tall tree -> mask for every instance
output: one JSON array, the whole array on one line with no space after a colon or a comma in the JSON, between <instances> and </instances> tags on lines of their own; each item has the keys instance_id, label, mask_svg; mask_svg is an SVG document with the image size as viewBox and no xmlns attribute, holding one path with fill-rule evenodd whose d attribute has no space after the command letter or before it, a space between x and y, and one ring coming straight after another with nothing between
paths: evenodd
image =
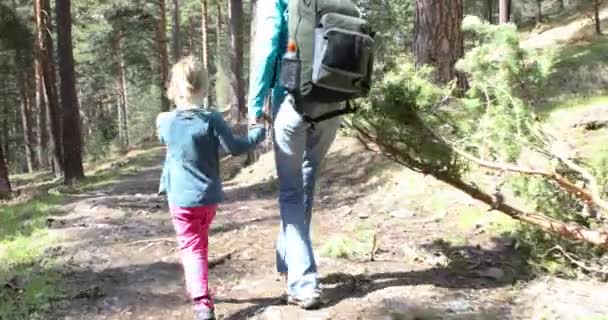
<instances>
[{"instance_id":1,"label":"tall tree","mask_svg":"<svg viewBox=\"0 0 608 320\"><path fill-rule=\"evenodd\" d=\"M228 0L228 11L230 42L230 46L231 92L232 101L231 106L233 120L238 122L246 117L245 96L243 73L243 25L243 0Z\"/></svg>"},{"instance_id":2,"label":"tall tree","mask_svg":"<svg viewBox=\"0 0 608 320\"><path fill-rule=\"evenodd\" d=\"M537 23L541 23L543 20L542 2L544 1L540 0L536 0L537 12Z\"/></svg>"},{"instance_id":3,"label":"tall tree","mask_svg":"<svg viewBox=\"0 0 608 320\"><path fill-rule=\"evenodd\" d=\"M48 164L48 159L45 154L47 137L46 130L46 116L45 118L46 109L44 95L44 88L42 68L40 59L38 58L40 54L39 41L35 38L33 47L34 53L34 86L35 96L34 100L35 130L35 151L37 164L41 167L46 167Z\"/></svg>"},{"instance_id":4,"label":"tall tree","mask_svg":"<svg viewBox=\"0 0 608 320\"><path fill-rule=\"evenodd\" d=\"M52 159L53 166L53 170L56 176L61 176L63 172L63 162L61 138L61 123L60 114L55 78L55 71L53 55L53 50L51 14L51 10L49 0L35 0L34 5L36 20L38 45L39 51L36 58L41 66L42 80L44 84L44 93L46 104L46 129L49 139L50 154Z\"/></svg>"},{"instance_id":5,"label":"tall tree","mask_svg":"<svg viewBox=\"0 0 608 320\"><path fill-rule=\"evenodd\" d=\"M111 47L113 60L115 83L115 90L117 97L117 111L119 138L121 145L128 146L130 142L128 119L129 115L128 84L126 76L127 72L124 56L123 44L125 40L122 26L117 26L118 28L111 40Z\"/></svg>"},{"instance_id":6,"label":"tall tree","mask_svg":"<svg viewBox=\"0 0 608 320\"><path fill-rule=\"evenodd\" d=\"M128 146L130 144L129 129L129 120L128 122L129 114L128 89L126 75L126 66L124 58L123 45L123 39L121 34L119 34L118 43L118 50L119 68L121 100L121 110L122 115L121 119L122 121L121 123L124 140L124 144Z\"/></svg>"},{"instance_id":7,"label":"tall tree","mask_svg":"<svg viewBox=\"0 0 608 320\"><path fill-rule=\"evenodd\" d=\"M487 18L488 22L490 23L494 23L494 0L486 0Z\"/></svg>"},{"instance_id":8,"label":"tall tree","mask_svg":"<svg viewBox=\"0 0 608 320\"><path fill-rule=\"evenodd\" d=\"M440 0L416 0L416 14L414 48L415 58L417 67L424 65L432 65L435 69L434 75L436 81L440 83L446 83L457 78L461 88L466 87L466 80L462 74L456 72L455 67L456 62L464 56L464 37L461 27L463 19L463 0L452 0L448 1Z\"/></svg>"},{"instance_id":9,"label":"tall tree","mask_svg":"<svg viewBox=\"0 0 608 320\"><path fill-rule=\"evenodd\" d=\"M210 72L209 54L208 31L208 0L201 0L201 33L202 35L201 48L203 66L208 73ZM206 105L212 105L210 89L207 94L206 101Z\"/></svg>"},{"instance_id":10,"label":"tall tree","mask_svg":"<svg viewBox=\"0 0 608 320\"><path fill-rule=\"evenodd\" d=\"M596 34L601 35L602 33L601 27L600 10L600 4L602 0L592 0L594 1L593 5L594 9L594 13L595 29Z\"/></svg>"},{"instance_id":11,"label":"tall tree","mask_svg":"<svg viewBox=\"0 0 608 320\"><path fill-rule=\"evenodd\" d=\"M11 186L8 173L8 169L6 163L6 161L3 150L2 143L0 143L0 199L4 199L9 198L12 192Z\"/></svg>"},{"instance_id":12,"label":"tall tree","mask_svg":"<svg viewBox=\"0 0 608 320\"><path fill-rule=\"evenodd\" d=\"M173 56L175 63L180 59L182 54L181 51L181 43L180 39L181 35L180 16L180 0L173 0L173 34L172 38L173 42Z\"/></svg>"},{"instance_id":13,"label":"tall tree","mask_svg":"<svg viewBox=\"0 0 608 320\"><path fill-rule=\"evenodd\" d=\"M76 180L84 178L84 172L82 162L82 140L80 111L76 88L72 39L71 0L56 0L57 33L59 68L61 83L60 87L61 99L63 110L63 130L64 180L65 184L71 184Z\"/></svg>"},{"instance_id":14,"label":"tall tree","mask_svg":"<svg viewBox=\"0 0 608 320\"><path fill-rule=\"evenodd\" d=\"M19 72L20 74L18 79L18 83L21 100L20 107L21 120L23 132L23 143L25 151L25 159L27 170L27 172L34 172L34 156L32 140L32 130L30 116L32 113L31 100L28 85L27 69Z\"/></svg>"},{"instance_id":15,"label":"tall tree","mask_svg":"<svg viewBox=\"0 0 608 320\"><path fill-rule=\"evenodd\" d=\"M509 23L510 21L510 12L511 0L499 0L499 23L502 24Z\"/></svg>"},{"instance_id":16,"label":"tall tree","mask_svg":"<svg viewBox=\"0 0 608 320\"><path fill-rule=\"evenodd\" d=\"M166 4L165 0L159 0L160 17L159 17L156 31L157 33L157 46L161 78L160 76L161 85L160 83L161 92L160 96L161 104L161 111L169 111L170 107L169 102L165 95L166 88L168 80L169 70L169 62L167 44L168 43L166 31Z\"/></svg>"}]
</instances>

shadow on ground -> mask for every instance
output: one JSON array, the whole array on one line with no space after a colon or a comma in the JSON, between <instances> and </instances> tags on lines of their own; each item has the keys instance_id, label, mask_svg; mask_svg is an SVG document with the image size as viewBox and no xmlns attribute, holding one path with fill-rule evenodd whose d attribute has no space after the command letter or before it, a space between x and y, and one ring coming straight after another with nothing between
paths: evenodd
<instances>
[{"instance_id":1,"label":"shadow on ground","mask_svg":"<svg viewBox=\"0 0 608 320\"><path fill-rule=\"evenodd\" d=\"M434 307L424 307L408 302L407 297L383 300L380 305L364 312L372 314L382 311L386 314L393 314L395 319L504 319L509 310L508 306L496 306L480 312L472 311L466 299L467 292L510 286L516 282L532 280L532 274L524 258L515 256L513 250L503 246L504 238L495 238L496 250L486 250L470 246L455 246L443 242L427 244L426 248L449 257L449 263L428 269L397 272L383 272L382 269L389 268L396 269L394 265L387 267L383 261L360 263L367 270L375 271L358 274L342 272L331 273L320 279L323 287L326 303L323 308L331 308L348 299L369 297L372 293L391 288L400 288L427 285L448 289L456 289L465 296L457 301L429 301ZM282 304L280 296L270 298L242 300L230 300L231 303L254 303L224 319L229 320L245 319L260 313L270 306ZM498 274L486 272L490 269L499 270ZM357 262L347 262L353 264Z\"/></svg>"}]
</instances>

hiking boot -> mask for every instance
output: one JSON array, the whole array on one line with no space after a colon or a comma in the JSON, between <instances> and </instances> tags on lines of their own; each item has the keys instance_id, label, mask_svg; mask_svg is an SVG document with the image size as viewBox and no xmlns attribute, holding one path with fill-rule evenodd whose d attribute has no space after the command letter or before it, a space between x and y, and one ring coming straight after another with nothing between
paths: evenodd
<instances>
[{"instance_id":1,"label":"hiking boot","mask_svg":"<svg viewBox=\"0 0 608 320\"><path fill-rule=\"evenodd\" d=\"M323 303L320 290L315 290L311 295L303 296L287 295L287 303L289 304L296 305L303 309L307 310L320 308Z\"/></svg>"},{"instance_id":2,"label":"hiking boot","mask_svg":"<svg viewBox=\"0 0 608 320\"><path fill-rule=\"evenodd\" d=\"M215 319L214 309L212 308L203 308L195 310L195 320L215 320L216 318Z\"/></svg>"}]
</instances>

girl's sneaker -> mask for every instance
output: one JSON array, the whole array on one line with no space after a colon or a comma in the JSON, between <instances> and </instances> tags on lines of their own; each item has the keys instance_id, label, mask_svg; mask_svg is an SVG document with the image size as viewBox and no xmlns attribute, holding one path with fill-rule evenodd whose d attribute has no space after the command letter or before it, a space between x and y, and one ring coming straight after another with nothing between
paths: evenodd
<instances>
[{"instance_id":1,"label":"girl's sneaker","mask_svg":"<svg viewBox=\"0 0 608 320\"><path fill-rule=\"evenodd\" d=\"M204 297L200 298L194 300L195 320L215 320L214 308L212 301L208 295Z\"/></svg>"},{"instance_id":2,"label":"girl's sneaker","mask_svg":"<svg viewBox=\"0 0 608 320\"><path fill-rule=\"evenodd\" d=\"M195 310L195 320L215 320L214 308L202 308L200 309Z\"/></svg>"}]
</instances>

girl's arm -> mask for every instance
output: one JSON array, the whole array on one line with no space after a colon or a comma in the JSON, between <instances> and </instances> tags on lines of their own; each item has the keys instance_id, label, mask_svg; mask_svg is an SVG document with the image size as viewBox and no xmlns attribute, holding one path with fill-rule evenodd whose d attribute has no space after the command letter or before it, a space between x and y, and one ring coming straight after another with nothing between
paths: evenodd
<instances>
[{"instance_id":1,"label":"girl's arm","mask_svg":"<svg viewBox=\"0 0 608 320\"><path fill-rule=\"evenodd\" d=\"M157 136L159 140L162 144L167 144L166 139L163 135L162 128L164 122L166 122L166 119L170 116L171 112L163 112L159 114L158 115L156 119L156 124Z\"/></svg>"},{"instance_id":2,"label":"girl's arm","mask_svg":"<svg viewBox=\"0 0 608 320\"><path fill-rule=\"evenodd\" d=\"M212 115L213 127L223 149L227 152L234 156L242 154L254 149L257 144L264 140L265 134L265 128L261 127L256 127L251 129L247 137L235 137L232 132L232 131L219 113L213 113Z\"/></svg>"}]
</instances>

